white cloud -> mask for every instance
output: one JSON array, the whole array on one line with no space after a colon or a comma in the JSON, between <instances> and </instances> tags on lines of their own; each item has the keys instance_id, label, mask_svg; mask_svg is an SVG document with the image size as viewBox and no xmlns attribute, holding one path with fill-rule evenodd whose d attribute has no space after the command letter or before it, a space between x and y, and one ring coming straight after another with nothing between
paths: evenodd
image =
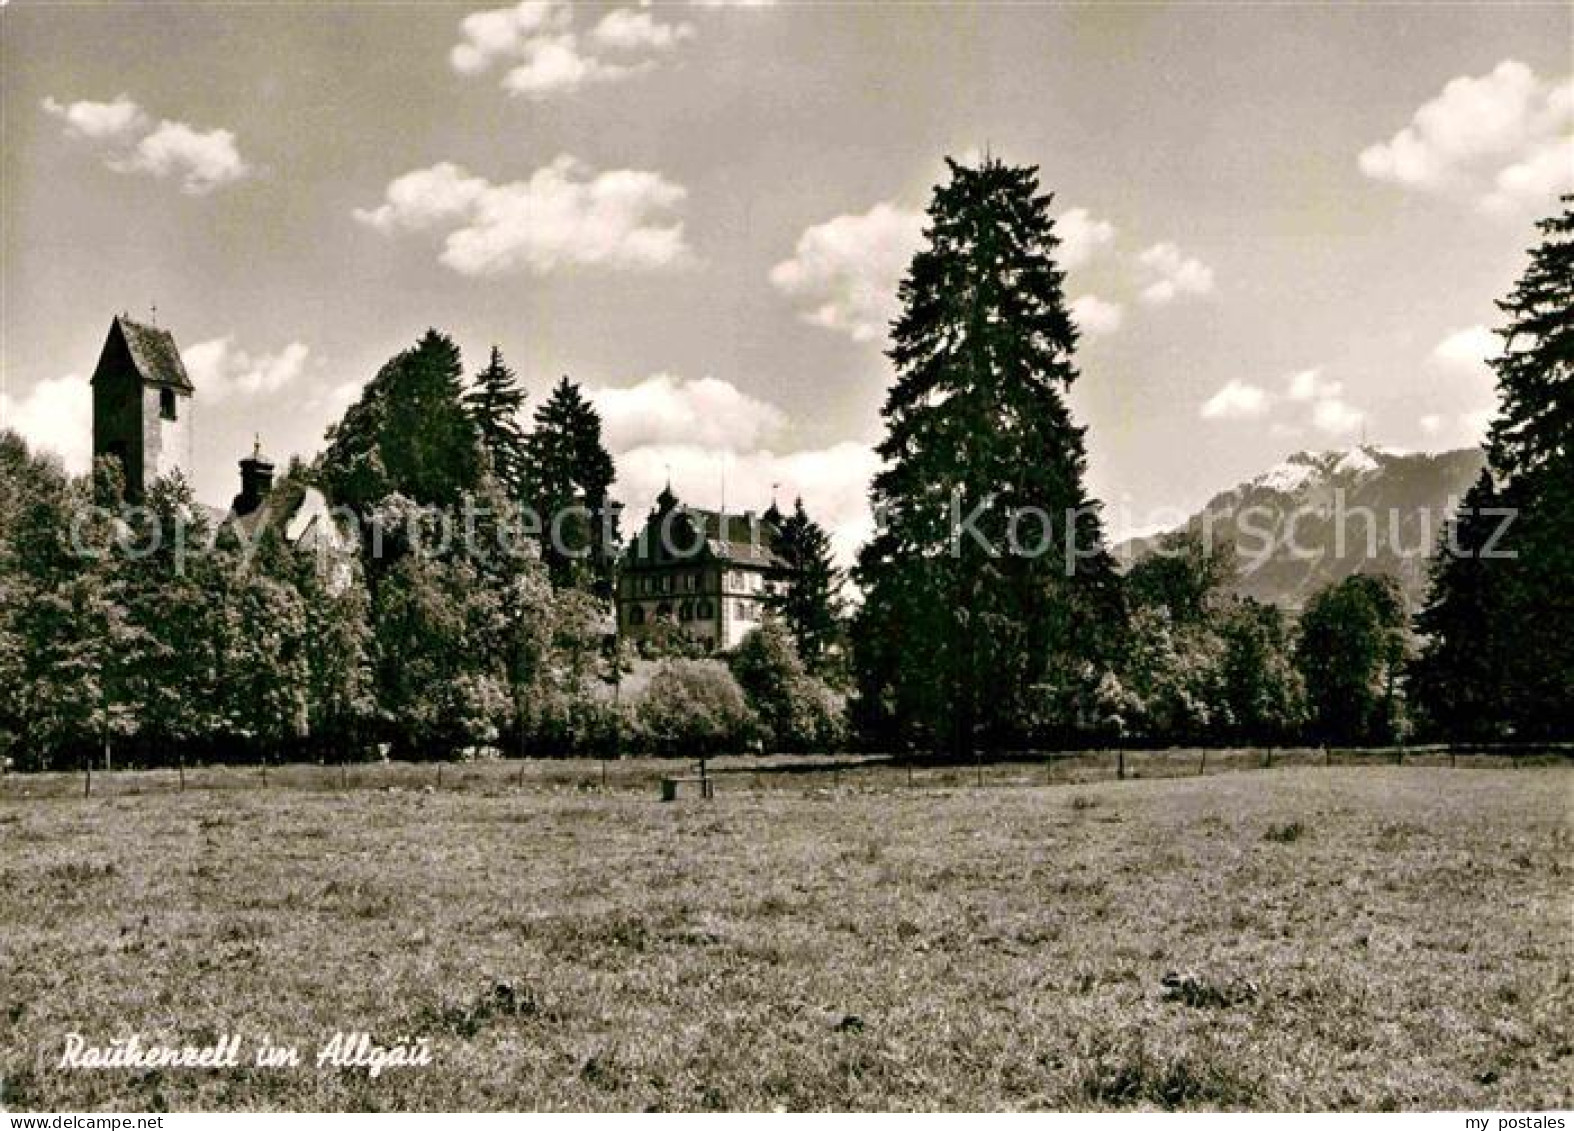
<instances>
[{"instance_id":1,"label":"white cloud","mask_svg":"<svg viewBox=\"0 0 1574 1131\"><path fill-rule=\"evenodd\" d=\"M922 239L924 215L883 201L862 214L839 216L805 230L798 239L793 257L777 264L769 274L770 282L803 308L801 316L810 323L843 333L860 342L882 340L898 310L897 287Z\"/></svg>"},{"instance_id":2,"label":"white cloud","mask_svg":"<svg viewBox=\"0 0 1574 1131\"><path fill-rule=\"evenodd\" d=\"M1073 322L1086 337L1097 337L1111 334L1119 329L1123 321L1123 308L1120 304L1106 301L1093 294L1086 294L1072 301L1070 305L1070 312Z\"/></svg>"},{"instance_id":3,"label":"white cloud","mask_svg":"<svg viewBox=\"0 0 1574 1131\"><path fill-rule=\"evenodd\" d=\"M1480 324L1452 331L1434 348L1429 359L1442 366L1463 371L1484 371L1489 361L1501 354L1502 340L1486 326Z\"/></svg>"},{"instance_id":4,"label":"white cloud","mask_svg":"<svg viewBox=\"0 0 1574 1131\"><path fill-rule=\"evenodd\" d=\"M1199 296L1211 293L1215 287L1213 270L1196 258L1185 256L1173 242L1162 242L1151 246L1139 254L1138 261L1143 275L1148 281L1141 294L1142 301L1152 305L1164 305L1181 296Z\"/></svg>"},{"instance_id":5,"label":"white cloud","mask_svg":"<svg viewBox=\"0 0 1574 1131\"><path fill-rule=\"evenodd\" d=\"M510 93L538 99L573 90L592 82L608 82L623 78L644 69L648 64L629 66L606 63L581 51L576 37L570 32L561 35L532 39L526 49L523 62L509 70L502 81L503 88Z\"/></svg>"},{"instance_id":6,"label":"white cloud","mask_svg":"<svg viewBox=\"0 0 1574 1131\"><path fill-rule=\"evenodd\" d=\"M140 107L125 94L108 103L81 101L65 105L50 97L43 100L44 111L66 123L66 134L99 146L106 166L120 173L144 173L155 177L179 179L183 192L200 196L244 178L253 170L240 154L234 133L226 129L200 130L184 122L163 119L154 127Z\"/></svg>"},{"instance_id":7,"label":"white cloud","mask_svg":"<svg viewBox=\"0 0 1574 1131\"><path fill-rule=\"evenodd\" d=\"M557 0L524 0L513 7L476 12L465 16L460 23L461 42L450 51L450 63L460 74L475 74L485 71L495 62L522 55L529 40L539 32L565 29L571 21L571 11L568 5Z\"/></svg>"},{"instance_id":8,"label":"white cloud","mask_svg":"<svg viewBox=\"0 0 1574 1131\"><path fill-rule=\"evenodd\" d=\"M1324 433L1335 436L1347 436L1359 431L1365 419L1365 414L1347 403L1338 397L1327 397L1317 401L1313 406L1311 421L1313 427Z\"/></svg>"},{"instance_id":9,"label":"white cloud","mask_svg":"<svg viewBox=\"0 0 1574 1131\"><path fill-rule=\"evenodd\" d=\"M589 394L603 420L603 435L610 451L619 451L651 446L695 446L741 453L761 447L781 432L788 420L778 407L747 395L728 382L714 378L687 380L668 374L657 374L629 388L599 388Z\"/></svg>"},{"instance_id":10,"label":"white cloud","mask_svg":"<svg viewBox=\"0 0 1574 1131\"><path fill-rule=\"evenodd\" d=\"M252 355L236 347L233 335L196 343L182 351L182 357L199 399L208 402L220 402L241 397L276 393L294 383L303 374L310 351L304 343L292 342L275 354Z\"/></svg>"},{"instance_id":11,"label":"white cloud","mask_svg":"<svg viewBox=\"0 0 1574 1131\"><path fill-rule=\"evenodd\" d=\"M386 234L401 229L424 230L464 218L491 187L485 179L471 176L455 163L442 162L425 169L415 170L391 181L385 192L385 203L373 209L357 209L352 213L356 219Z\"/></svg>"},{"instance_id":12,"label":"white cloud","mask_svg":"<svg viewBox=\"0 0 1574 1131\"><path fill-rule=\"evenodd\" d=\"M1327 380L1323 377L1321 369L1313 368L1290 374L1286 379L1288 398L1293 401L1308 401L1329 397L1336 398L1342 396L1344 385L1340 382Z\"/></svg>"},{"instance_id":13,"label":"white cloud","mask_svg":"<svg viewBox=\"0 0 1574 1131\"><path fill-rule=\"evenodd\" d=\"M1387 142L1371 145L1359 154L1358 167L1370 178L1425 192L1449 192L1475 196L1482 209L1500 212L1523 202L1549 204L1554 195L1574 185L1574 146L1569 135L1574 126L1574 81L1551 82L1541 79L1524 63L1508 58L1483 77L1458 76L1416 111L1411 122Z\"/></svg>"},{"instance_id":14,"label":"white cloud","mask_svg":"<svg viewBox=\"0 0 1574 1131\"><path fill-rule=\"evenodd\" d=\"M1480 445L1498 406L1495 376L1488 363L1502 352L1502 339L1487 327L1479 324L1454 330L1445 336L1428 355L1427 361L1435 375L1430 397L1434 408L1419 421L1421 429L1438 447L1451 448Z\"/></svg>"},{"instance_id":15,"label":"white cloud","mask_svg":"<svg viewBox=\"0 0 1574 1131\"><path fill-rule=\"evenodd\" d=\"M184 123L165 120L139 141L131 159L116 164L124 164L126 169L147 172L157 177L179 177L183 191L195 195L203 195L214 189L241 179L251 170L240 156L233 133L225 129L199 131Z\"/></svg>"},{"instance_id":16,"label":"white cloud","mask_svg":"<svg viewBox=\"0 0 1574 1131\"><path fill-rule=\"evenodd\" d=\"M649 11L620 8L607 12L591 31L588 37L594 48L623 55L622 61L610 62L588 49L573 26L575 13L573 5L562 0L525 0L513 7L474 12L460 22L461 41L450 50L450 62L455 72L471 76L489 71L495 64L506 68L500 85L509 93L537 100L569 92L591 83L613 82L644 72L654 65L653 55L666 52L694 35L692 24L660 22Z\"/></svg>"},{"instance_id":17,"label":"white cloud","mask_svg":"<svg viewBox=\"0 0 1574 1131\"><path fill-rule=\"evenodd\" d=\"M44 98L42 105L45 111L65 122L67 131L71 135L92 140L122 140L141 134L148 126L146 116L137 103L123 93L110 102L79 101L65 105L50 97Z\"/></svg>"},{"instance_id":18,"label":"white cloud","mask_svg":"<svg viewBox=\"0 0 1574 1131\"><path fill-rule=\"evenodd\" d=\"M41 380L18 401L0 393L0 426L12 429L22 436L34 450L49 451L60 457L67 471L73 474L84 474L90 466L92 447L92 400L90 382L78 374Z\"/></svg>"},{"instance_id":19,"label":"white cloud","mask_svg":"<svg viewBox=\"0 0 1574 1131\"><path fill-rule=\"evenodd\" d=\"M1062 213L1056 220L1056 233L1061 242L1058 253L1060 267L1072 269L1085 265L1113 242L1116 232L1114 225L1108 221L1095 218L1084 208L1075 208Z\"/></svg>"},{"instance_id":20,"label":"white cloud","mask_svg":"<svg viewBox=\"0 0 1574 1131\"><path fill-rule=\"evenodd\" d=\"M493 276L526 270L542 275L564 266L590 266L649 271L679 265L689 258L682 222L672 218L687 190L653 172L624 169L595 173L565 154L532 174L529 180L494 184L449 162L408 173L389 184L382 206L354 211L356 219L382 232L448 228L441 263L466 276Z\"/></svg>"},{"instance_id":21,"label":"white cloud","mask_svg":"<svg viewBox=\"0 0 1574 1131\"><path fill-rule=\"evenodd\" d=\"M692 25L685 23L665 23L658 20L647 10L635 10L621 8L608 11L591 31L591 38L599 45L612 50L634 51L643 49L658 51L670 50L680 42L693 37L695 33Z\"/></svg>"},{"instance_id":22,"label":"white cloud","mask_svg":"<svg viewBox=\"0 0 1574 1131\"><path fill-rule=\"evenodd\" d=\"M1203 419L1256 419L1266 415L1270 406L1270 396L1264 389L1232 378L1201 406L1200 415Z\"/></svg>"},{"instance_id":23,"label":"white cloud","mask_svg":"<svg viewBox=\"0 0 1574 1131\"><path fill-rule=\"evenodd\" d=\"M1479 204L1483 211L1498 214L1509 212L1524 203L1548 204L1560 194L1574 188L1574 137L1566 136L1537 144L1523 159L1500 170L1495 177L1493 190L1481 198Z\"/></svg>"},{"instance_id":24,"label":"white cloud","mask_svg":"<svg viewBox=\"0 0 1574 1131\"><path fill-rule=\"evenodd\" d=\"M1423 415L1418 422L1420 429L1435 450L1451 450L1460 448L1480 446L1485 440L1494 414L1491 409L1446 414L1434 413Z\"/></svg>"}]
</instances>

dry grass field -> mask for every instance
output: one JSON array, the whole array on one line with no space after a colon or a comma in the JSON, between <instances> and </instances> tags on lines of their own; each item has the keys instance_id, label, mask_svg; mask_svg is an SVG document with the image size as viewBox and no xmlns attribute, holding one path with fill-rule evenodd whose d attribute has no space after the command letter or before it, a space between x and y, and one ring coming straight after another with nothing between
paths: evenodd
<instances>
[{"instance_id":1,"label":"dry grass field","mask_svg":"<svg viewBox=\"0 0 1574 1131\"><path fill-rule=\"evenodd\" d=\"M1054 781L1033 766L932 774L882 767L803 775L723 777L716 801L656 802L652 768L616 767L603 791L595 763L454 770L438 790L431 767L356 769L347 791L333 771L274 771L270 788L239 787L240 771L204 771L175 794L170 775L114 774L83 800L78 779L11 779L0 790L0 1070L11 1109L402 1109L1237 1108L1516 1109L1574 1105L1570 769L1312 764L1194 777ZM199 1044L240 1032L247 1057L263 1037L302 1049L300 1068L58 1070L67 1032L99 1044L137 1032L148 1042ZM314 1051L337 1030L367 1030L380 1043L428 1037L435 1064L383 1072L315 1066Z\"/></svg>"}]
</instances>

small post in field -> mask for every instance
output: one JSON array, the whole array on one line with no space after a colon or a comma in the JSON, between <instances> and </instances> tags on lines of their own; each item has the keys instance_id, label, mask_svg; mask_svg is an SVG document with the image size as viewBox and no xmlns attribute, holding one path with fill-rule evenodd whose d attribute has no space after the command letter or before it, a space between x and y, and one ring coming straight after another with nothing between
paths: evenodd
<instances>
[{"instance_id":1,"label":"small post in field","mask_svg":"<svg viewBox=\"0 0 1574 1131\"><path fill-rule=\"evenodd\" d=\"M84 780L84 797L91 796L92 774L91 755L87 755L84 760L85 779Z\"/></svg>"},{"instance_id":2,"label":"small post in field","mask_svg":"<svg viewBox=\"0 0 1574 1131\"><path fill-rule=\"evenodd\" d=\"M184 761L182 753L178 759L178 791L183 793L185 788Z\"/></svg>"},{"instance_id":3,"label":"small post in field","mask_svg":"<svg viewBox=\"0 0 1574 1131\"><path fill-rule=\"evenodd\" d=\"M1450 768L1457 768L1457 748L1451 746L1449 754L1450 760Z\"/></svg>"},{"instance_id":4,"label":"small post in field","mask_svg":"<svg viewBox=\"0 0 1574 1131\"><path fill-rule=\"evenodd\" d=\"M608 779L607 762L605 758L602 758L600 764L600 787L602 791L606 791L608 786Z\"/></svg>"},{"instance_id":5,"label":"small post in field","mask_svg":"<svg viewBox=\"0 0 1574 1131\"><path fill-rule=\"evenodd\" d=\"M1125 780L1124 748L1117 748L1117 780Z\"/></svg>"},{"instance_id":6,"label":"small post in field","mask_svg":"<svg viewBox=\"0 0 1574 1131\"><path fill-rule=\"evenodd\" d=\"M348 790L348 769L347 762L341 761L340 767L341 769L341 788Z\"/></svg>"},{"instance_id":7,"label":"small post in field","mask_svg":"<svg viewBox=\"0 0 1574 1131\"><path fill-rule=\"evenodd\" d=\"M525 782L525 774L526 764L525 760L521 757L520 762L517 785L522 789Z\"/></svg>"},{"instance_id":8,"label":"small post in field","mask_svg":"<svg viewBox=\"0 0 1574 1131\"><path fill-rule=\"evenodd\" d=\"M436 768L436 783L435 788L439 790L442 788L442 776L443 764L439 761Z\"/></svg>"},{"instance_id":9,"label":"small post in field","mask_svg":"<svg viewBox=\"0 0 1574 1131\"><path fill-rule=\"evenodd\" d=\"M909 761L906 768L907 780L908 787L911 787L914 783L914 772L912 762Z\"/></svg>"},{"instance_id":10,"label":"small post in field","mask_svg":"<svg viewBox=\"0 0 1574 1131\"><path fill-rule=\"evenodd\" d=\"M1325 745L1324 750L1325 759L1324 761L1325 767L1331 766L1331 749Z\"/></svg>"},{"instance_id":11,"label":"small post in field","mask_svg":"<svg viewBox=\"0 0 1574 1131\"><path fill-rule=\"evenodd\" d=\"M1272 764L1272 746L1265 748L1263 768L1271 768Z\"/></svg>"},{"instance_id":12,"label":"small post in field","mask_svg":"<svg viewBox=\"0 0 1574 1131\"><path fill-rule=\"evenodd\" d=\"M1199 777L1205 775L1207 762L1207 748L1205 747L1201 750L1201 755L1198 772Z\"/></svg>"}]
</instances>

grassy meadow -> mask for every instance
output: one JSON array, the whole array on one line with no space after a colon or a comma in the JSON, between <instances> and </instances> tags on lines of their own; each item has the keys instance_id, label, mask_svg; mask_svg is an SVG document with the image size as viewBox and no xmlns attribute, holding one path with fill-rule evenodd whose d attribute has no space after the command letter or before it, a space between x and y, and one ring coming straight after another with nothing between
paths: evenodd
<instances>
[{"instance_id":1,"label":"grassy meadow","mask_svg":"<svg viewBox=\"0 0 1574 1131\"><path fill-rule=\"evenodd\" d=\"M170 772L98 775L86 799L78 776L11 778L0 784L0 1097L10 1109L599 1109L1134 1108L1453 1109L1569 1107L1574 1103L1573 770L1558 766L1321 764L1310 754L1258 772L1229 772L1232 756L1211 754L1206 777L1195 751L1132 759L1124 782L1097 756L1051 768L1024 764L941 771L875 765L777 776L734 761L712 800L656 801L657 765L581 763L492 764L415 767L273 769L189 771L183 793ZM146 1043L203 1044L239 1032L247 1058L264 1037L302 1050L299 1068L57 1069L67 1032L101 1045L136 1031ZM383 1071L316 1066L313 1055L336 1031L366 1031L380 1044L427 1037L434 1064Z\"/></svg>"}]
</instances>

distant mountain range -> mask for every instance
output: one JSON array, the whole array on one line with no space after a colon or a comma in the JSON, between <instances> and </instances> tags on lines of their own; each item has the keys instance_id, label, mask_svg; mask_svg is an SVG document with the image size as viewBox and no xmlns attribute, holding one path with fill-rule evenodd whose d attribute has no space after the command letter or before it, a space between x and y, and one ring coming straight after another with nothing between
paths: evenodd
<instances>
[{"instance_id":1,"label":"distant mountain range","mask_svg":"<svg viewBox=\"0 0 1574 1131\"><path fill-rule=\"evenodd\" d=\"M1220 494L1181 528L1236 548L1238 568L1234 592L1293 610L1300 608L1317 589L1355 573L1382 573L1397 577L1413 610L1425 599L1429 563L1444 522L1483 469L1486 457L1480 448L1433 454L1415 454L1369 444L1342 451L1298 452L1265 473ZM1123 541L1113 551L1124 567L1150 552L1162 534Z\"/></svg>"}]
</instances>

